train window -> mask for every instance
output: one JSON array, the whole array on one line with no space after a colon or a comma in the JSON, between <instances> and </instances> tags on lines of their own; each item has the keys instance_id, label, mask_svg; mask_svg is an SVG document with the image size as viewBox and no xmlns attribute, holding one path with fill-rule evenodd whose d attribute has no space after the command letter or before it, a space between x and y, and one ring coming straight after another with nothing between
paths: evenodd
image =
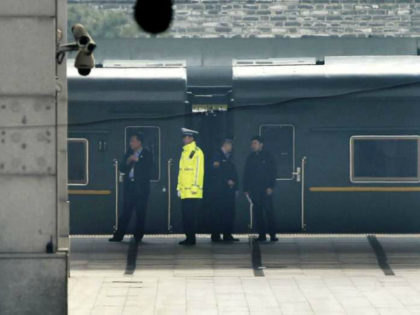
<instances>
[{"instance_id":1,"label":"train window","mask_svg":"<svg viewBox=\"0 0 420 315\"><path fill-rule=\"evenodd\" d=\"M160 152L160 128L156 126L128 126L125 130L125 150L127 150L130 135L136 132L141 132L144 136L144 147L148 149L152 153L153 159L152 181L160 181L160 175L161 169L160 165L161 161Z\"/></svg>"},{"instance_id":2,"label":"train window","mask_svg":"<svg viewBox=\"0 0 420 315\"><path fill-rule=\"evenodd\" d=\"M69 138L68 141L68 185L79 186L84 186L88 184L89 180L88 174L89 170L88 165L89 154L88 149L88 140L83 138Z\"/></svg>"},{"instance_id":3,"label":"train window","mask_svg":"<svg viewBox=\"0 0 420 315\"><path fill-rule=\"evenodd\" d=\"M352 182L416 182L420 181L419 166L419 136L352 136L350 142L350 176Z\"/></svg>"},{"instance_id":4,"label":"train window","mask_svg":"<svg viewBox=\"0 0 420 315\"><path fill-rule=\"evenodd\" d=\"M272 153L276 161L277 169L277 180L289 180L293 179L293 173L295 166L294 137L294 125L260 125L260 134L265 140L264 147Z\"/></svg>"}]
</instances>

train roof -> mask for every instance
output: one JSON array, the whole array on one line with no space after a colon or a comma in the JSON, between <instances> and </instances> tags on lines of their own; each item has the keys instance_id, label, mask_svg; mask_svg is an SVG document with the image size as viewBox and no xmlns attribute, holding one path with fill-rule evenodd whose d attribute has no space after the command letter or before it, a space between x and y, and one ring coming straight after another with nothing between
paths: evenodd
<instances>
[{"instance_id":1,"label":"train roof","mask_svg":"<svg viewBox=\"0 0 420 315\"><path fill-rule=\"evenodd\" d=\"M322 61L312 58L297 58L254 60L234 60L232 65L233 79L232 91L235 105L250 105L269 104L291 99L319 98L354 94L355 95L367 95L372 92L397 95L403 90L404 96L414 95L418 97L419 89L415 87L420 83L420 56L351 56L349 57L327 57Z\"/></svg>"},{"instance_id":2,"label":"train roof","mask_svg":"<svg viewBox=\"0 0 420 315\"><path fill-rule=\"evenodd\" d=\"M85 77L79 75L77 71L69 60L68 71L69 97L69 101L129 101L153 103L156 102L179 102L184 103L186 99L187 77L185 62L172 63L168 62L163 63L135 61L122 62L120 61L111 61L107 62L101 67L92 69L90 75Z\"/></svg>"},{"instance_id":3,"label":"train roof","mask_svg":"<svg viewBox=\"0 0 420 315\"><path fill-rule=\"evenodd\" d=\"M310 57L304 58L253 59L233 60L231 73L233 105L249 105L272 104L289 99L318 98L353 94L358 95L373 95L408 96L420 96L420 89L416 88L420 81L420 56L347 56L343 57L326 57L322 60ZM88 77L81 77L72 65L68 67L69 95L69 101L129 101L154 103L155 102L185 102L187 98L187 66L185 61L173 60L160 61L122 60L105 60L101 68L94 68ZM208 67L201 68L204 77Z\"/></svg>"}]
</instances>

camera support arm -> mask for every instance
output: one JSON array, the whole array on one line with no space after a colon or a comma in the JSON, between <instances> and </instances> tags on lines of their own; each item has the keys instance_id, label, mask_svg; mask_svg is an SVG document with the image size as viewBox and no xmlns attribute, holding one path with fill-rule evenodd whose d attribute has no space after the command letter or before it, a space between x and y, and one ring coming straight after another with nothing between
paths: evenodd
<instances>
[{"instance_id":1,"label":"camera support arm","mask_svg":"<svg viewBox=\"0 0 420 315\"><path fill-rule=\"evenodd\" d=\"M66 52L73 51L77 51L79 48L79 44L78 46L77 42L71 42L73 43L69 43L60 45L56 54L56 59L58 63L58 64L62 64L63 61L65 56Z\"/></svg>"}]
</instances>

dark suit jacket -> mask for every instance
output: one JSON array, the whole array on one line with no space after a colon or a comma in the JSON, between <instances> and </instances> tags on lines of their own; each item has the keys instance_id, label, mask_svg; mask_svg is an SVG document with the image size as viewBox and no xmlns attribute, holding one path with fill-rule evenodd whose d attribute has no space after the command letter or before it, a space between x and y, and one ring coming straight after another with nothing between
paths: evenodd
<instances>
[{"instance_id":1,"label":"dark suit jacket","mask_svg":"<svg viewBox=\"0 0 420 315\"><path fill-rule=\"evenodd\" d=\"M238 177L235 165L234 165L232 160L232 156L226 157L222 150L218 150L214 155L211 161L210 170L210 180L211 192L216 195L213 197L217 199L217 195L225 193L234 193L237 189L238 181ZM232 189L228 184L228 180L232 180L236 183ZM214 166L214 162L218 162L220 166L216 167Z\"/></svg>"},{"instance_id":2,"label":"dark suit jacket","mask_svg":"<svg viewBox=\"0 0 420 315\"><path fill-rule=\"evenodd\" d=\"M244 173L244 188L243 186L245 192L256 192L265 190L268 188L272 188L274 187L277 175L276 164L274 159L272 155L264 149L262 151L257 153L255 152L250 153L246 161Z\"/></svg>"},{"instance_id":3,"label":"dark suit jacket","mask_svg":"<svg viewBox=\"0 0 420 315\"><path fill-rule=\"evenodd\" d=\"M134 166L134 177L136 188L139 194L143 194L148 195L150 190L150 184L151 174L153 167L153 160L151 152L144 147L141 153L140 153L138 162L133 162L129 164L126 163L129 156L133 154L133 151L130 149L126 152L120 164L120 171L125 173L124 182L125 188L129 181L129 174L133 164Z\"/></svg>"}]
</instances>

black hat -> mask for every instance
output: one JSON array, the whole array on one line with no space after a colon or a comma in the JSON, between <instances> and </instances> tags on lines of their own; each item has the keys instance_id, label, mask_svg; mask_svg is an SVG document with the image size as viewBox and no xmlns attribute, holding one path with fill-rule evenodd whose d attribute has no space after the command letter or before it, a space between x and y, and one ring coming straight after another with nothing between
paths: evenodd
<instances>
[{"instance_id":1,"label":"black hat","mask_svg":"<svg viewBox=\"0 0 420 315\"><path fill-rule=\"evenodd\" d=\"M263 137L259 135L256 135L252 137L251 140L252 141L256 140L257 141L261 143L264 143L264 139Z\"/></svg>"}]
</instances>

